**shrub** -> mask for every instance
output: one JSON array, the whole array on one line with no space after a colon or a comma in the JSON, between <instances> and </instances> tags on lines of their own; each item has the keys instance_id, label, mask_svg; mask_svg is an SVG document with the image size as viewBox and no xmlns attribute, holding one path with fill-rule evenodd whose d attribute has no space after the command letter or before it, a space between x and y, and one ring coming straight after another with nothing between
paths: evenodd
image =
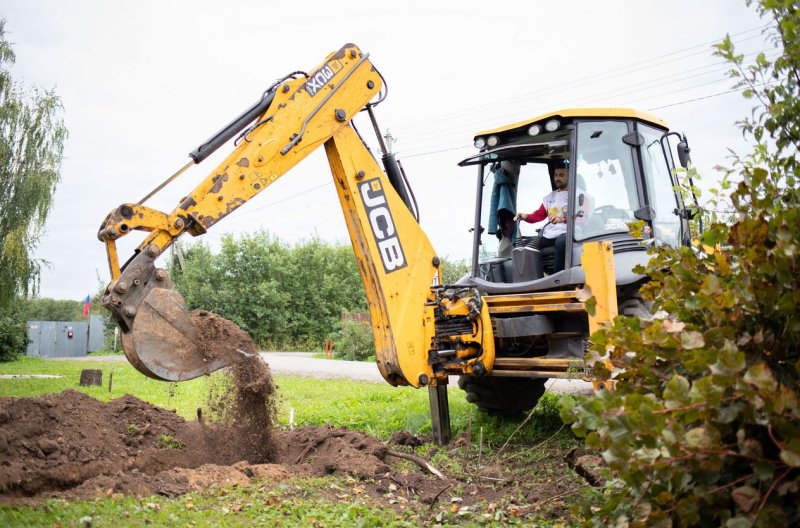
<instances>
[{"instance_id":1,"label":"shrub","mask_svg":"<svg viewBox=\"0 0 800 528\"><path fill-rule=\"evenodd\" d=\"M354 320L344 320L342 326L342 331L333 340L333 356L338 359L358 361L369 361L374 360L375 354L373 335L369 322L365 322Z\"/></svg>"},{"instance_id":2,"label":"shrub","mask_svg":"<svg viewBox=\"0 0 800 528\"><path fill-rule=\"evenodd\" d=\"M800 193L797 188L795 154L800 144L800 79L796 61L800 59L800 16L791 0L759 3L759 12L771 14L778 23L776 37L784 52L772 63L761 55L752 66L744 66L728 38L718 48L718 54L732 63L746 97L755 97L763 106L740 124L743 131L754 139L754 151L743 159L736 157L728 175L736 174L738 182L730 196L735 224L714 223L702 237L702 243L717 250L655 248L649 265L638 271L652 277L642 291L643 298L654 301L657 317L650 321L619 317L610 326L593 334L590 359L599 378L610 378L606 360L616 368L617 389L577 404L565 398L560 414L578 435L585 435L587 446L600 451L616 477L604 491L603 503L583 502L579 522L585 526L705 526L748 527L797 526L800 522L798 502L800 495L800 328L800 275L796 256L800 247ZM760 83L765 77L775 83Z\"/></svg>"},{"instance_id":3,"label":"shrub","mask_svg":"<svg viewBox=\"0 0 800 528\"><path fill-rule=\"evenodd\" d=\"M0 362L12 361L25 354L28 341L27 336L27 329L25 320L17 314L4 314L0 316Z\"/></svg>"}]
</instances>

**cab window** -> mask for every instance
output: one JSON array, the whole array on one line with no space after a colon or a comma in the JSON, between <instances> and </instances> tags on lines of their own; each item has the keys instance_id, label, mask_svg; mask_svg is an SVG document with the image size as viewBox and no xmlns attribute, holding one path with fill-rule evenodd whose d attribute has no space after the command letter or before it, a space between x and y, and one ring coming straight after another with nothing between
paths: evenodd
<instances>
[{"instance_id":1,"label":"cab window","mask_svg":"<svg viewBox=\"0 0 800 528\"><path fill-rule=\"evenodd\" d=\"M575 221L575 240L580 241L599 236L606 236L612 233L629 233L628 222L635 220L633 212L639 208L638 192L635 181L635 175L631 148L621 140L628 132L627 123L618 121L592 121L579 123L577 129L577 139L575 191L576 203L585 213Z\"/></svg>"},{"instance_id":2,"label":"cab window","mask_svg":"<svg viewBox=\"0 0 800 528\"><path fill-rule=\"evenodd\" d=\"M641 124L637 127L646 140L641 150L647 189L650 204L656 212L653 222L656 240L675 247L680 246L681 234L681 222L675 211L679 206L674 188L676 184L668 165L661 142L662 132L652 127Z\"/></svg>"}]
</instances>

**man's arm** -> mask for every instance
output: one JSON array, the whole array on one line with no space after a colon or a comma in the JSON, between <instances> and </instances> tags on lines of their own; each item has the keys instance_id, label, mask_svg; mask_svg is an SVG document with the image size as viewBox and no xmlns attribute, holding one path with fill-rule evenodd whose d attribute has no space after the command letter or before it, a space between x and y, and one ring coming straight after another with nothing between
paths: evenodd
<instances>
[{"instance_id":1,"label":"man's arm","mask_svg":"<svg viewBox=\"0 0 800 528\"><path fill-rule=\"evenodd\" d=\"M542 203L539 209L533 213L528 214L524 213L517 213L514 220L521 219L529 223L533 223L541 221L547 218L547 211Z\"/></svg>"}]
</instances>

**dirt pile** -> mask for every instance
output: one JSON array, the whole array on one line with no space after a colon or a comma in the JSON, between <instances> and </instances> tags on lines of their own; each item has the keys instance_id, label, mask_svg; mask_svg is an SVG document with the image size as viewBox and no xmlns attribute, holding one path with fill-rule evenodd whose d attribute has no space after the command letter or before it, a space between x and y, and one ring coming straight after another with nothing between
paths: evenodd
<instances>
[{"instance_id":1,"label":"dirt pile","mask_svg":"<svg viewBox=\"0 0 800 528\"><path fill-rule=\"evenodd\" d=\"M69 489L99 475L130 473L154 474L169 467L196 467L207 461L199 445L185 450L189 438L195 438L196 434L182 418L128 395L106 404L76 391L68 391L35 398L9 398L0 400L0 487L5 495L28 496L43 492Z\"/></svg>"},{"instance_id":2,"label":"dirt pile","mask_svg":"<svg viewBox=\"0 0 800 528\"><path fill-rule=\"evenodd\" d=\"M333 473L345 473L366 479L391 470L385 462L387 447L378 440L355 431L322 427L283 431L274 430L275 389L269 368L248 335L233 323L210 312L196 311L190 314L199 330L207 354L214 357L233 357L238 361L228 369L230 376L215 384L204 412L198 410L198 421L188 422L174 413L154 406L129 395L105 404L74 390L32 398L0 398L0 502L15 503L50 497L83 498L117 494L141 496L155 494L174 496L193 490L206 488L214 483L245 484L257 477L286 478L290 475L323 475Z\"/></svg>"},{"instance_id":3,"label":"dirt pile","mask_svg":"<svg viewBox=\"0 0 800 528\"><path fill-rule=\"evenodd\" d=\"M345 473L362 478L374 477L391 471L386 462L387 447L377 439L352 430L324 427L270 432L268 449L253 443L258 436L238 440L231 431L215 424L188 422L172 412L153 406L129 395L104 404L77 391L69 391L32 398L0 398L0 503L17 503L52 497L75 499L118 494L143 496L157 494L171 496L206 488L213 484L248 484L252 478L267 477L283 479L293 475L319 476L334 473ZM269 463L263 463L266 454L270 455Z\"/></svg>"}]
</instances>

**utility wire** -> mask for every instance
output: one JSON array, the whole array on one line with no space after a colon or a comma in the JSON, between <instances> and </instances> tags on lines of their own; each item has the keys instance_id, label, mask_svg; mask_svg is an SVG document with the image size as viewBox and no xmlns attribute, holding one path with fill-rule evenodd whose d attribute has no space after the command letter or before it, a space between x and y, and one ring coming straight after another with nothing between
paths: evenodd
<instances>
[{"instance_id":1,"label":"utility wire","mask_svg":"<svg viewBox=\"0 0 800 528\"><path fill-rule=\"evenodd\" d=\"M679 101L664 105L648 108L647 111L651 111L685 104L717 97L737 92L743 91L750 87L740 87L703 96ZM449 151L473 148L473 145L467 144L444 148L437 150L419 152L415 152L412 149L410 154L402 153L404 159L416 157L420 157ZM775 83L767 83L762 87L767 87L772 85Z\"/></svg>"},{"instance_id":2,"label":"utility wire","mask_svg":"<svg viewBox=\"0 0 800 528\"><path fill-rule=\"evenodd\" d=\"M717 67L713 70L704 71L676 78L674 74L643 81L627 86L631 87L642 86L638 89L621 93L617 87L598 93L593 93L590 98L576 99L568 99L561 103L550 104L525 111L524 115L534 115L538 109L557 108L565 106L578 106L597 99L607 94L618 95L627 95L680 82L687 80L728 70L728 66L718 67L725 64L725 62L710 64L684 71L683 73L697 72L699 70L705 70L711 67ZM469 122L457 124L442 128L435 129L417 134L412 134L409 139L401 139L397 144L407 147L414 144L423 143L432 137L440 137L450 131L456 131L460 132L464 129L469 127L474 128L478 126L486 127L486 120L479 121L476 119ZM516 112L493 117L492 122L506 122L519 118L524 112L516 111ZM755 51L748 56L754 57L767 50ZM727 80L727 76L718 80ZM667 79L673 79L667 82L661 82ZM683 90L675 90L675 93Z\"/></svg>"},{"instance_id":3,"label":"utility wire","mask_svg":"<svg viewBox=\"0 0 800 528\"><path fill-rule=\"evenodd\" d=\"M332 184L333 182L329 181L308 189L299 192L281 199L237 214L238 210L230 215L231 216L236 215L237 218L251 214L269 207L272 207L312 192Z\"/></svg>"},{"instance_id":4,"label":"utility wire","mask_svg":"<svg viewBox=\"0 0 800 528\"><path fill-rule=\"evenodd\" d=\"M235 212L230 216L236 215L238 217L245 216L266 208L275 206L299 197L332 184L332 182L327 182L288 196L278 200L241 213ZM742 87L703 96L676 102L660 106L648 108L647 111L651 111L676 106L717 97L728 94L743 91L747 87ZM470 143L457 146L449 147L434 150L402 155L404 159L428 156L445 152L469 149L474 148Z\"/></svg>"},{"instance_id":5,"label":"utility wire","mask_svg":"<svg viewBox=\"0 0 800 528\"><path fill-rule=\"evenodd\" d=\"M522 99L527 99L561 91L566 87L582 86L600 80L606 80L623 76L631 73L677 61L709 51L709 46L718 43L718 39L707 42L655 57L606 71L599 78L596 74L588 76L554 86L544 91L533 93L525 94L499 102L484 104L457 111L394 126L392 130L407 128L438 121L467 113L473 113L477 110L490 109L510 104ZM734 34L732 40L755 31L762 31L770 25L764 25ZM759 37L761 35L755 35L737 40L733 44L739 44ZM703 48L688 55L675 57L666 61L661 60L691 51Z\"/></svg>"}]
</instances>

